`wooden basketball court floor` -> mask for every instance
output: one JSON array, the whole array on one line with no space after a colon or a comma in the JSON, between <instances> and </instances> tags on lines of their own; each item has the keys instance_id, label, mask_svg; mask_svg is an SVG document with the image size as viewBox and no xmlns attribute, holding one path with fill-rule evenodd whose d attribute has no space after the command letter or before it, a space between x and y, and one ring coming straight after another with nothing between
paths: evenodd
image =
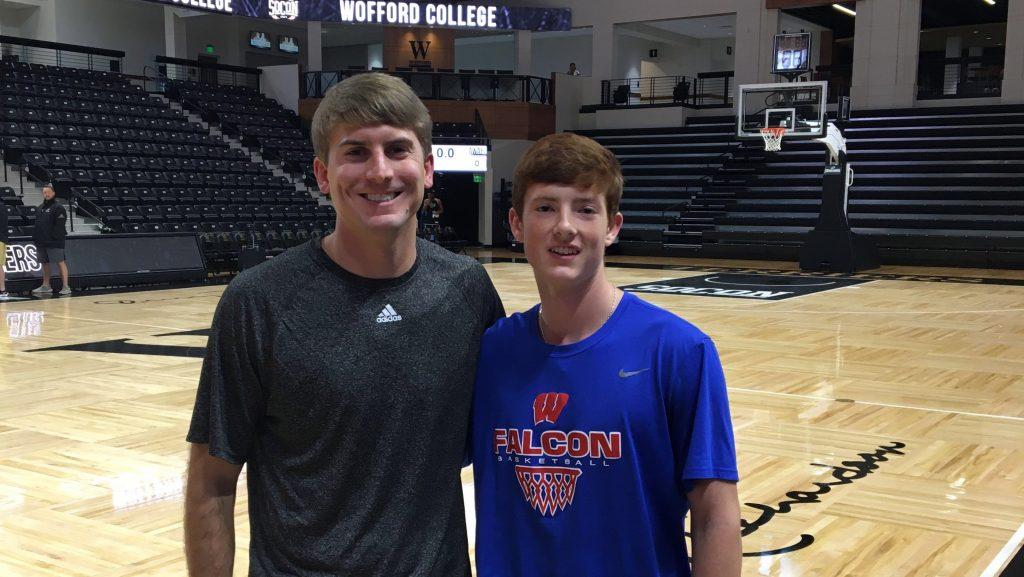
<instances>
[{"instance_id":1,"label":"wooden basketball court floor","mask_svg":"<svg viewBox=\"0 0 1024 577\"><path fill-rule=\"evenodd\" d=\"M888 268L861 284L780 301L652 293L639 295L694 322L717 341L727 375L742 479L738 486L745 523L743 575L785 576L998 576L1024 536L1024 271ZM207 328L223 285L38 299L0 304L4 325L0 335L0 576L102 576L185 575L182 541L182 479L187 453L185 441ZM607 271L618 286L754 267L794 271L793 264L690 261L620 257ZM510 312L524 310L537 300L529 265L500 258L485 265ZM247 573L247 500L243 479L237 507L236 576ZM462 471L467 498L472 498L472 474Z\"/></svg>"}]
</instances>

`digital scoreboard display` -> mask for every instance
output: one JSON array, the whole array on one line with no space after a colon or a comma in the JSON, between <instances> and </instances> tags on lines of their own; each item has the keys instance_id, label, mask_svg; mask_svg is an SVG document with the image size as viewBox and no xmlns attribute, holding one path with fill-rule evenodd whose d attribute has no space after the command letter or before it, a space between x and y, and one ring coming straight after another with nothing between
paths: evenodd
<instances>
[{"instance_id":1,"label":"digital scoreboard display","mask_svg":"<svg viewBox=\"0 0 1024 577\"><path fill-rule=\"evenodd\" d=\"M795 75L810 72L811 33L798 33L796 34L779 34L775 36L774 41L772 74L790 74Z\"/></svg>"}]
</instances>

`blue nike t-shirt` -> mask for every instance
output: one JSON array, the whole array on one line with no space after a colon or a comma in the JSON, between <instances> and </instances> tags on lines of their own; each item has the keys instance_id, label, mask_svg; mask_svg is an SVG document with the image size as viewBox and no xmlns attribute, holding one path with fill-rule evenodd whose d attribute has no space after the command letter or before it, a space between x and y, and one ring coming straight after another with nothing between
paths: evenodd
<instances>
[{"instance_id":1,"label":"blue nike t-shirt","mask_svg":"<svg viewBox=\"0 0 1024 577\"><path fill-rule=\"evenodd\" d=\"M685 496L696 479L738 480L733 435L723 373L716 349L708 336L677 316L625 292L617 309L600 330L581 342L557 347L542 342L538 328L538 307L499 321L485 333L478 364L471 445L477 508L476 561L478 577L681 577L690 576L683 522L689 506Z\"/></svg>"}]
</instances>

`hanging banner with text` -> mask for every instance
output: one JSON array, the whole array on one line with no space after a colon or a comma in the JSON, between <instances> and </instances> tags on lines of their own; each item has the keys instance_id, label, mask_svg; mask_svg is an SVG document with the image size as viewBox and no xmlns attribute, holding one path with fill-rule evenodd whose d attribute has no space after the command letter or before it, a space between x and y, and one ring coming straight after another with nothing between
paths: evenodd
<instances>
[{"instance_id":1,"label":"hanging banner with text","mask_svg":"<svg viewBox=\"0 0 1024 577\"><path fill-rule=\"evenodd\" d=\"M571 29L571 10L567 8L541 8L492 5L405 2L368 0L147 0L152 2L222 14L277 20L317 21L392 26L459 28L466 29L493 30L567 31Z\"/></svg>"}]
</instances>

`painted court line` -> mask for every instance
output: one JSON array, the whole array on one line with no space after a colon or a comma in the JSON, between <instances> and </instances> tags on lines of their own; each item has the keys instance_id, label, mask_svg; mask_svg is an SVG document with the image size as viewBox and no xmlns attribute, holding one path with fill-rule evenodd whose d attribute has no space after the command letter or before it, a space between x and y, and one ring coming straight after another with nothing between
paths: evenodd
<instances>
[{"instance_id":1,"label":"painted court line","mask_svg":"<svg viewBox=\"0 0 1024 577\"><path fill-rule=\"evenodd\" d=\"M855 400L855 404L894 408L959 415L1005 420L1020 422L1024 422L1024 417L1019 417L1004 415L998 415L949 410L925 407L893 404L876 402ZM776 396L791 397L820 401L838 402L838 399L827 397L768 391L735 387L729 387L730 391L738 391Z\"/></svg>"},{"instance_id":2,"label":"painted court line","mask_svg":"<svg viewBox=\"0 0 1024 577\"><path fill-rule=\"evenodd\" d=\"M173 327L169 327L112 320L108 319L96 319L59 315L51 313L47 313L47 318L60 318L70 320L114 324L133 326L137 327L157 329L173 331L181 331L196 330L193 328Z\"/></svg>"},{"instance_id":3,"label":"painted court line","mask_svg":"<svg viewBox=\"0 0 1024 577\"><path fill-rule=\"evenodd\" d=\"M958 314L976 314L1024 312L1024 308L988 309L964 310L935 310L913 311L875 310L851 311L814 310L790 310L766 308L748 309L739 308L709 307L692 307L701 311L742 312L747 311L759 314L805 314L862 315L935 315ZM824 293L813 293L790 298L785 300L790 301L807 296L826 294L831 290ZM862 285L843 287L832 289L836 291L857 288ZM780 302L778 301L762 301L751 299L745 301L741 299L736 302ZM659 294L657 293L645 293L649 294Z\"/></svg>"},{"instance_id":4,"label":"painted court line","mask_svg":"<svg viewBox=\"0 0 1024 577\"><path fill-rule=\"evenodd\" d=\"M1024 540L1024 522L1018 529L979 577L996 577L998 571L1000 571Z\"/></svg>"}]
</instances>

